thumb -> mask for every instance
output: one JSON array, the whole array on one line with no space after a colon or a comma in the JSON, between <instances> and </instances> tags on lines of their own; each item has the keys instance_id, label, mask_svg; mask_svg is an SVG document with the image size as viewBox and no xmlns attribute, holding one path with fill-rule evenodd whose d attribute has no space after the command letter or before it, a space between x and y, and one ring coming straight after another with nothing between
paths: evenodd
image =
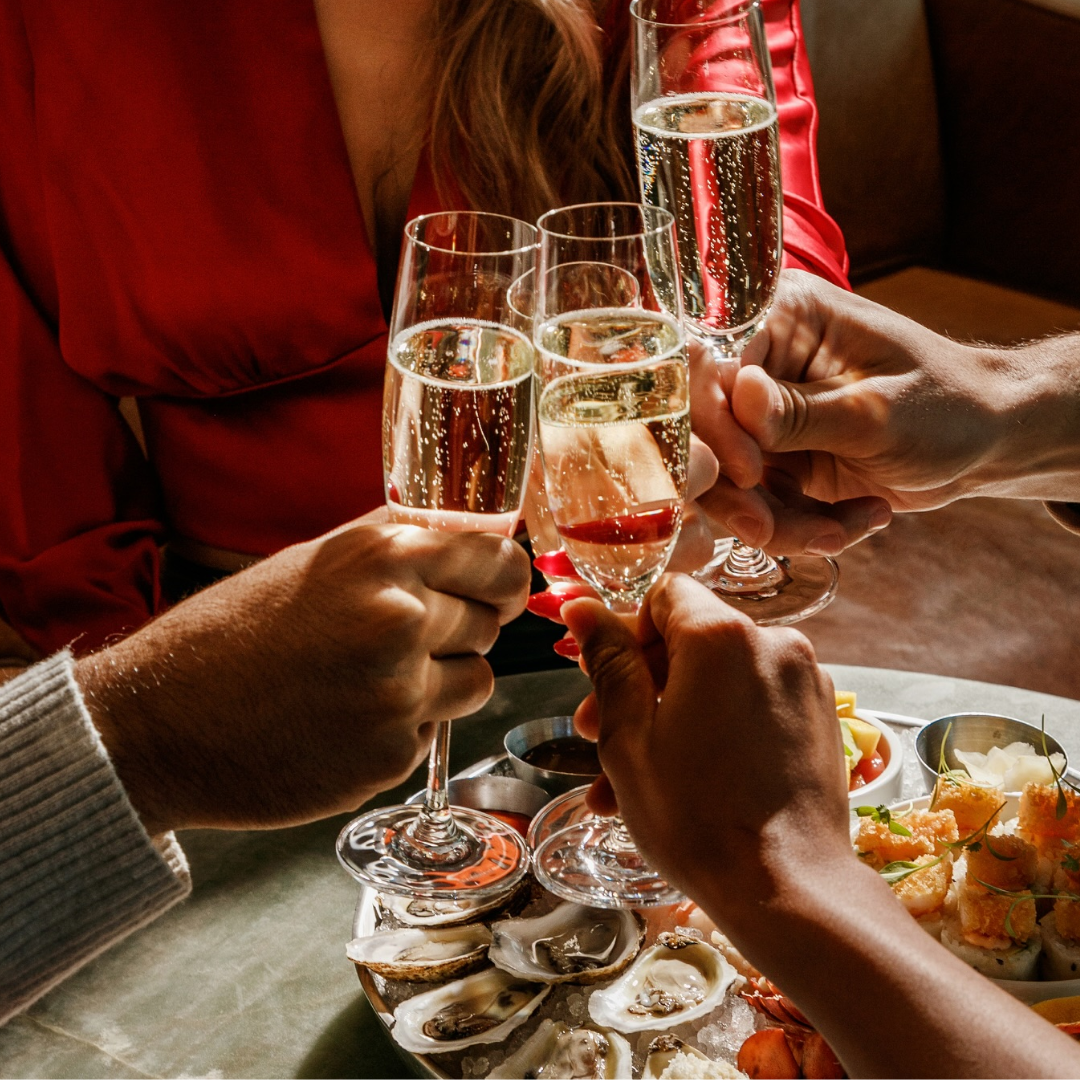
<instances>
[{"instance_id":1,"label":"thumb","mask_svg":"<svg viewBox=\"0 0 1080 1080\"><path fill-rule=\"evenodd\" d=\"M578 599L564 605L561 614L580 647L586 670L593 684L599 721L601 744L627 722L638 723L651 716L655 709L657 690L641 645L636 638L631 624L608 610L595 599Z\"/></svg>"},{"instance_id":2,"label":"thumb","mask_svg":"<svg viewBox=\"0 0 1080 1080\"><path fill-rule=\"evenodd\" d=\"M841 377L810 383L793 383L773 379L760 367L748 366L739 371L731 396L731 408L738 422L766 452L815 450L833 453L845 453L854 428L845 390L851 380Z\"/></svg>"}]
</instances>

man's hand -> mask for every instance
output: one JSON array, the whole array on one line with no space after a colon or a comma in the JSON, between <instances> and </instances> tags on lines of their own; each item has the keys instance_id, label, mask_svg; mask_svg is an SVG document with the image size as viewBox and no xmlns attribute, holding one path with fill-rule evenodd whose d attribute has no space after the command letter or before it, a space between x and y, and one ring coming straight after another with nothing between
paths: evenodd
<instances>
[{"instance_id":1,"label":"man's hand","mask_svg":"<svg viewBox=\"0 0 1080 1080\"><path fill-rule=\"evenodd\" d=\"M774 551L834 554L888 522L891 510L926 510L972 494L1067 499L1080 495L1080 466L1076 433L1080 404L1075 388L1080 367L1080 340L1074 337L1043 342L1021 349L993 349L959 344L889 310L799 271L785 271L774 308L763 331L750 342L729 390L730 417L717 407L718 374L698 367L693 394L695 430L720 456L722 480L701 502L711 516L727 522L744 539ZM732 418L756 440L762 451L760 472L748 467L744 454L737 469L725 468L723 446L732 442L724 433Z\"/></svg>"},{"instance_id":2,"label":"man's hand","mask_svg":"<svg viewBox=\"0 0 1080 1080\"><path fill-rule=\"evenodd\" d=\"M524 609L529 579L528 557L513 541L488 534L443 534L406 525L356 525L290 548L186 600L122 642L78 662L76 673L93 717L133 803L151 833L179 827L266 827L296 823L351 809L406 777L426 753L436 722L471 714L485 703L493 689L493 673L484 658L502 626Z\"/></svg>"}]
</instances>

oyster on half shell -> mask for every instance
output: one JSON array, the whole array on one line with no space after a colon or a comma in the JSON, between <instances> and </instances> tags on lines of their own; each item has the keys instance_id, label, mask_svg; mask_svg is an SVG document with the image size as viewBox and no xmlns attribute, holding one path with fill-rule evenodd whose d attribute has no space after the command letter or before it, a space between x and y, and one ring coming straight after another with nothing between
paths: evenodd
<instances>
[{"instance_id":1,"label":"oyster on half shell","mask_svg":"<svg viewBox=\"0 0 1080 1080\"><path fill-rule=\"evenodd\" d=\"M735 1078L745 1076L736 1067L725 1061L711 1059L697 1049L672 1034L664 1034L654 1038L649 1045L642 1073L642 1080L660 1080L667 1074L669 1080L682 1076L689 1076L697 1078Z\"/></svg>"},{"instance_id":2,"label":"oyster on half shell","mask_svg":"<svg viewBox=\"0 0 1080 1080\"><path fill-rule=\"evenodd\" d=\"M487 1080L618 1080L632 1077L632 1053L629 1042L617 1033L586 1026L573 1028L564 1023L545 1019L529 1039L515 1052L488 1074Z\"/></svg>"},{"instance_id":3,"label":"oyster on half shell","mask_svg":"<svg viewBox=\"0 0 1080 1080\"><path fill-rule=\"evenodd\" d=\"M495 968L489 968L478 973L415 996L401 1003L395 1011L391 1035L399 1045L413 1053L435 1053L450 1052L477 1044L501 1041L531 1015L551 989L550 985L526 980Z\"/></svg>"},{"instance_id":4,"label":"oyster on half shell","mask_svg":"<svg viewBox=\"0 0 1080 1080\"><path fill-rule=\"evenodd\" d=\"M405 927L352 940L347 947L347 956L355 962L386 978L411 982L437 982L474 970L483 964L492 938L491 932L483 924L465 924L427 929Z\"/></svg>"},{"instance_id":5,"label":"oyster on half shell","mask_svg":"<svg viewBox=\"0 0 1080 1080\"><path fill-rule=\"evenodd\" d=\"M392 895L380 894L376 900L379 916L384 918L388 915L406 926L427 927L454 925L478 919L483 915L504 905L509 898L499 898L481 903L467 900L456 901L443 899L437 900Z\"/></svg>"},{"instance_id":6,"label":"oyster on half shell","mask_svg":"<svg viewBox=\"0 0 1080 1080\"><path fill-rule=\"evenodd\" d=\"M554 983L563 982L592 983L612 977L628 965L640 949L645 931L641 919L630 910L609 910L582 906L574 903L562 903L546 914L538 917L502 920L491 925L493 939L488 956L497 967L525 978Z\"/></svg>"},{"instance_id":7,"label":"oyster on half shell","mask_svg":"<svg viewBox=\"0 0 1080 1080\"><path fill-rule=\"evenodd\" d=\"M612 985L592 993L588 1004L590 1016L596 1024L625 1032L633 1032L672 1027L709 1013L723 997L736 975L717 949L683 932L658 934L657 944L641 952L632 965Z\"/></svg>"}]
</instances>

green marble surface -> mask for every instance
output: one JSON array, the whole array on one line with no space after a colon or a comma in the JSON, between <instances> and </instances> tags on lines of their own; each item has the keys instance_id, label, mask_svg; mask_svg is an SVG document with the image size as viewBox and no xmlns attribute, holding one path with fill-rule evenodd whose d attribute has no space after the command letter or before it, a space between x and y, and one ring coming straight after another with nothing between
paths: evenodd
<instances>
[{"instance_id":1,"label":"green marble surface","mask_svg":"<svg viewBox=\"0 0 1080 1080\"><path fill-rule=\"evenodd\" d=\"M363 996L352 965L345 958L357 888L335 861L334 840L346 817L291 830L241 833L189 832L180 837L193 869L194 893L189 900L92 962L0 1031L0 1077L401 1077L410 1075ZM1037 722L1041 713L1074 762L1080 763L1080 703L1011 688L911 673L830 666L836 686L858 691L861 705L929 719L964 709L1001 712ZM451 763L456 771L499 749L503 732L523 719L569 712L588 687L580 672L571 669L499 679L494 698L478 716L455 724ZM420 774L379 801L396 802L423 783Z\"/></svg>"}]
</instances>

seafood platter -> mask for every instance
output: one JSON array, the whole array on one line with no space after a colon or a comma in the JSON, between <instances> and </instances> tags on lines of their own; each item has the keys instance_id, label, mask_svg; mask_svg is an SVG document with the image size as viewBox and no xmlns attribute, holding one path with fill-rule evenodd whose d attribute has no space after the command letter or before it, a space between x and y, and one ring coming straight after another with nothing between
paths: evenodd
<instances>
[{"instance_id":1,"label":"seafood platter","mask_svg":"<svg viewBox=\"0 0 1080 1080\"><path fill-rule=\"evenodd\" d=\"M924 929L965 962L1027 1004L1080 995L1080 845L1080 796L1064 784L1028 782L1019 794L972 782L966 775L943 775L933 794L869 812L852 828L856 855L887 878L897 898Z\"/></svg>"},{"instance_id":2,"label":"seafood platter","mask_svg":"<svg viewBox=\"0 0 1080 1080\"><path fill-rule=\"evenodd\" d=\"M768 1075L843 1076L833 1053L791 1002L739 955L693 902L631 911L591 908L561 901L530 878L512 894L485 908L383 895L361 888L348 951L369 1000L403 1058L417 1075L444 1077L717 1077L746 1075L736 1067ZM515 775L509 755L484 760L454 779L458 783ZM893 730L875 716L874 723L891 737L881 745L896 777L904 751Z\"/></svg>"}]
</instances>

